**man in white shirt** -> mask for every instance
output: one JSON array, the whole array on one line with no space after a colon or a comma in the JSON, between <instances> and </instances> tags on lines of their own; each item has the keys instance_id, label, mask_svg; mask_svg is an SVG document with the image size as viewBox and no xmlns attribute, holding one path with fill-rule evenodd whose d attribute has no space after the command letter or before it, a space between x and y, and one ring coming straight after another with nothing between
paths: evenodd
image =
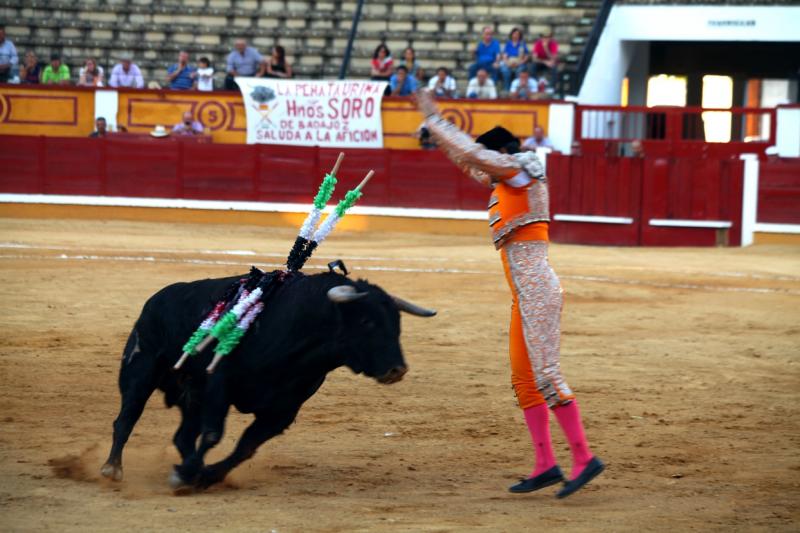
<instances>
[{"instance_id":1,"label":"man in white shirt","mask_svg":"<svg viewBox=\"0 0 800 533\"><path fill-rule=\"evenodd\" d=\"M144 81L140 69L132 61L131 55L126 54L120 55L120 62L112 69L108 84L110 87L121 88L144 88Z\"/></svg>"},{"instance_id":2,"label":"man in white shirt","mask_svg":"<svg viewBox=\"0 0 800 533\"><path fill-rule=\"evenodd\" d=\"M534 131L534 135L526 139L522 145L522 151L534 151L538 148L552 148L553 146L550 140L544 134L544 129L540 126L535 126Z\"/></svg>"},{"instance_id":3,"label":"man in white shirt","mask_svg":"<svg viewBox=\"0 0 800 533\"><path fill-rule=\"evenodd\" d=\"M528 100L537 98L538 88L538 83L532 79L527 71L524 70L519 73L518 78L511 83L509 97L513 99Z\"/></svg>"},{"instance_id":4,"label":"man in white shirt","mask_svg":"<svg viewBox=\"0 0 800 533\"><path fill-rule=\"evenodd\" d=\"M477 72L476 77L470 80L467 89L466 94L468 98L485 99L497 99L497 92L494 82L489 77L488 72L484 69L479 69Z\"/></svg>"},{"instance_id":5,"label":"man in white shirt","mask_svg":"<svg viewBox=\"0 0 800 533\"><path fill-rule=\"evenodd\" d=\"M448 70L442 66L437 69L436 75L429 80L428 88L432 90L436 97L440 97L452 98L456 97L457 86L453 77L449 76Z\"/></svg>"}]
</instances>

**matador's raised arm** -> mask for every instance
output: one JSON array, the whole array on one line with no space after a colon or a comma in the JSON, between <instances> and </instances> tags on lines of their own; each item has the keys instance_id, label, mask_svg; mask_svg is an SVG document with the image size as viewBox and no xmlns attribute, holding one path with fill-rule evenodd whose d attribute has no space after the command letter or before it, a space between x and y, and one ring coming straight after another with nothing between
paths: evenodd
<instances>
[{"instance_id":1,"label":"matador's raised arm","mask_svg":"<svg viewBox=\"0 0 800 533\"><path fill-rule=\"evenodd\" d=\"M473 179L486 186L491 186L492 181L504 180L512 178L524 169L516 157L488 149L476 142L467 134L448 121L442 118L431 92L427 88L417 92L416 99L418 109L425 115L425 126L430 132L438 147L442 149L449 158Z\"/></svg>"}]
</instances>

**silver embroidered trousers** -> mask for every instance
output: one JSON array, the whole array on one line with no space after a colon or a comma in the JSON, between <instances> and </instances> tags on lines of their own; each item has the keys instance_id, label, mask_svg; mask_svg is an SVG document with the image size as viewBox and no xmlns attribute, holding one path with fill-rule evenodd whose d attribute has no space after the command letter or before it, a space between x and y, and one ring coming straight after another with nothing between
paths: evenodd
<instances>
[{"instance_id":1,"label":"silver embroidered trousers","mask_svg":"<svg viewBox=\"0 0 800 533\"><path fill-rule=\"evenodd\" d=\"M560 319L563 302L563 294L558 277L550 266L547 258L548 246L547 241L524 241L507 243L502 249L503 261L508 282L513 294L512 316L510 331L510 350L512 373L512 382L521 407L525 409L544 402L551 408L574 400L574 395L561 374L560 363Z\"/></svg>"}]
</instances>

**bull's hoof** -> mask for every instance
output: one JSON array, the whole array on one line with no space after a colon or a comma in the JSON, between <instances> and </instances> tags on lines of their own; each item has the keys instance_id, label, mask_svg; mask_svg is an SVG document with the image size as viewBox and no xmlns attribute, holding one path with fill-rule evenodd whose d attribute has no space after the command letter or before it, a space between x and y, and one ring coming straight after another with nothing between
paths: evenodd
<instances>
[{"instance_id":1,"label":"bull's hoof","mask_svg":"<svg viewBox=\"0 0 800 533\"><path fill-rule=\"evenodd\" d=\"M194 492L195 488L193 485L184 481L176 469L173 469L170 474L168 478L168 482L175 495L185 495Z\"/></svg>"},{"instance_id":2,"label":"bull's hoof","mask_svg":"<svg viewBox=\"0 0 800 533\"><path fill-rule=\"evenodd\" d=\"M227 472L219 467L211 466L202 469L199 474L198 478L195 483L195 487L198 489L206 489L215 484L222 482L225 478Z\"/></svg>"},{"instance_id":3,"label":"bull's hoof","mask_svg":"<svg viewBox=\"0 0 800 533\"><path fill-rule=\"evenodd\" d=\"M101 474L102 476L117 482L123 480L123 470L121 466L116 465L109 463L105 463L101 468Z\"/></svg>"}]
</instances>

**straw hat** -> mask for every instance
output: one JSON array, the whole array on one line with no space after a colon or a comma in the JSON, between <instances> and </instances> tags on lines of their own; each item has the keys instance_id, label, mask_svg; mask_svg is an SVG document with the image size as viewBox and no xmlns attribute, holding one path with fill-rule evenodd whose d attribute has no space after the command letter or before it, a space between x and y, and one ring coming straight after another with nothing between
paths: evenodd
<instances>
[{"instance_id":1,"label":"straw hat","mask_svg":"<svg viewBox=\"0 0 800 533\"><path fill-rule=\"evenodd\" d=\"M150 132L150 135L154 137L164 137L169 136L169 133L163 125L156 125L153 131Z\"/></svg>"}]
</instances>

